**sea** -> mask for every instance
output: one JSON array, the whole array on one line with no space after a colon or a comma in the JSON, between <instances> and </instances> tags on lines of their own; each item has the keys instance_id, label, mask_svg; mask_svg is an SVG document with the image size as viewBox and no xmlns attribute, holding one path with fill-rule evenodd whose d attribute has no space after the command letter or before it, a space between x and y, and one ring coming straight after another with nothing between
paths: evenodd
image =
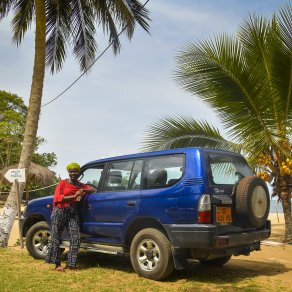
<instances>
[{"instance_id":1,"label":"sea","mask_svg":"<svg viewBox=\"0 0 292 292\"><path fill-rule=\"evenodd\" d=\"M271 200L270 203L270 213L283 213L282 203L277 201L278 200Z\"/></svg>"}]
</instances>

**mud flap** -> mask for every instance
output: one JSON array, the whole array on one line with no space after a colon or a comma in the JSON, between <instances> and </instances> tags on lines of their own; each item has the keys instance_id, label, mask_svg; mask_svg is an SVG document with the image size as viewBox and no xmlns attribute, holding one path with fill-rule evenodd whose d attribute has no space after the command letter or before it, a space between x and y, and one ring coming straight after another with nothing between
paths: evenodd
<instances>
[{"instance_id":1,"label":"mud flap","mask_svg":"<svg viewBox=\"0 0 292 292\"><path fill-rule=\"evenodd\" d=\"M244 255L248 255L251 253L249 252L258 251L261 249L260 246L260 242L255 242L253 243L252 244L241 247L236 248L234 253L233 251L233 255L235 256Z\"/></svg>"},{"instance_id":2,"label":"mud flap","mask_svg":"<svg viewBox=\"0 0 292 292\"><path fill-rule=\"evenodd\" d=\"M184 249L176 248L172 246L171 249L175 267L176 270L181 270L186 268L188 264L187 258L188 260L189 256L190 258L189 249Z\"/></svg>"}]
</instances>

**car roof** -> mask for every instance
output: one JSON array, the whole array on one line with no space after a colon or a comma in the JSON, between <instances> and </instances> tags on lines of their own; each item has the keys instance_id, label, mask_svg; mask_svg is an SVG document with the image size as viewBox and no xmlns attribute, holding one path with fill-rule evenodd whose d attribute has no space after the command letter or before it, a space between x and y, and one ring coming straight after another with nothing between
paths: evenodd
<instances>
[{"instance_id":1,"label":"car roof","mask_svg":"<svg viewBox=\"0 0 292 292\"><path fill-rule=\"evenodd\" d=\"M115 160L119 160L134 159L147 157L164 155L171 154L180 154L192 152L212 152L230 154L235 155L239 155L241 154L229 151L210 148L193 147L189 147L187 148L180 148L163 150L147 152L143 152L132 154L123 155L104 158L99 159L86 163L86 164L82 166L85 167L89 165L100 163L104 163L109 162Z\"/></svg>"}]
</instances>

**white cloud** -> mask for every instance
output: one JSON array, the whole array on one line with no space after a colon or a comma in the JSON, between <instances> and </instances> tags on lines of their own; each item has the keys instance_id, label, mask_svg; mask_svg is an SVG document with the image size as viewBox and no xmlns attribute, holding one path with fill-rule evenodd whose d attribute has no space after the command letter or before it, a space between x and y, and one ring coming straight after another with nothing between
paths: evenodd
<instances>
[{"instance_id":1,"label":"white cloud","mask_svg":"<svg viewBox=\"0 0 292 292\"><path fill-rule=\"evenodd\" d=\"M199 10L194 0L192 4L181 4L181 1L175 1L177 2L169 1L153 1L150 5L154 12L159 13L168 23L177 24L182 23L180 24L188 25L195 24L199 22L203 22L209 20L211 15L204 11Z\"/></svg>"}]
</instances>

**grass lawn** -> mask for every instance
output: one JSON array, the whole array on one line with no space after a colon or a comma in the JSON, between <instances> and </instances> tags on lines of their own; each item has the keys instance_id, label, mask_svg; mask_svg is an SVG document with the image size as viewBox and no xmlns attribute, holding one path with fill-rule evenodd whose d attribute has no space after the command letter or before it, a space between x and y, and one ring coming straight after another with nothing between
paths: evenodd
<instances>
[{"instance_id":1,"label":"grass lawn","mask_svg":"<svg viewBox=\"0 0 292 292\"><path fill-rule=\"evenodd\" d=\"M63 273L53 271L54 266L46 264L41 260L36 260L27 254L27 250L21 250L18 247L14 248L0 249L0 292L23 291L81 291L192 291L271 291L269 283L264 284L257 284L255 271L248 267L240 267L240 260L233 260L223 267L211 267L202 265L198 263L191 264L186 270L180 271L175 271L171 277L166 280L161 282L157 282L140 277L133 271L129 259L122 257L111 256L85 252L81 252L79 256L79 263L80 271L67 271Z\"/></svg>"}]
</instances>

